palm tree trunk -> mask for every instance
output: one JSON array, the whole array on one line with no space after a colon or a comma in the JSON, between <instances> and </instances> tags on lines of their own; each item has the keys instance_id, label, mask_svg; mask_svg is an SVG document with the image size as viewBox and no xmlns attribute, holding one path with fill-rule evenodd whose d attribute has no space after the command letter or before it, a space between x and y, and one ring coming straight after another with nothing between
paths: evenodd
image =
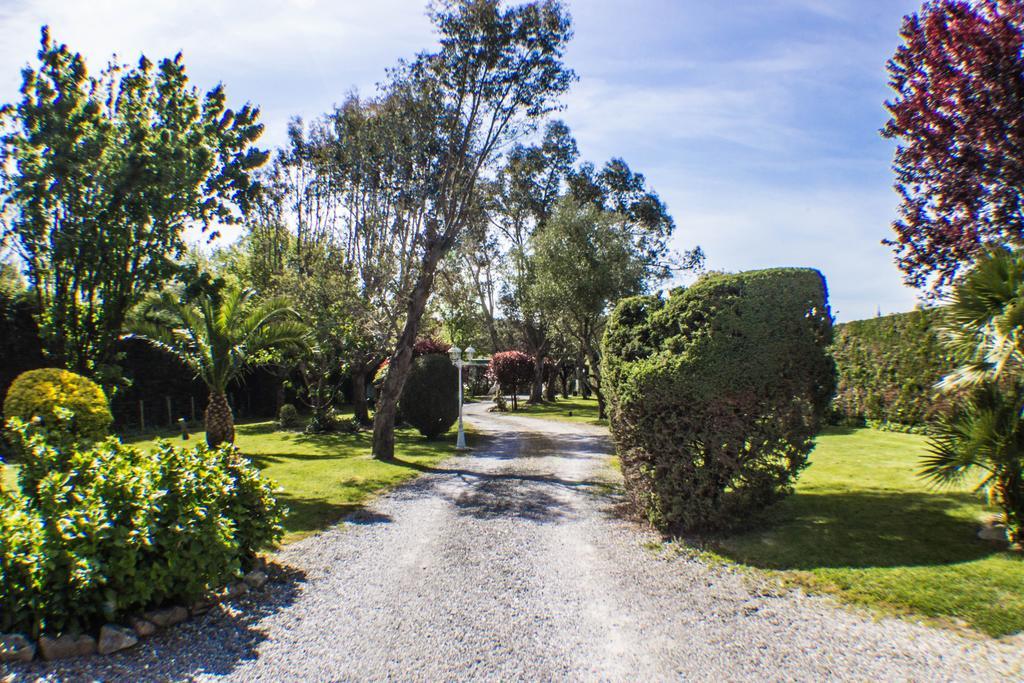
<instances>
[{"instance_id":1,"label":"palm tree trunk","mask_svg":"<svg viewBox=\"0 0 1024 683\"><path fill-rule=\"evenodd\" d=\"M205 416L207 444L211 447L215 447L221 444L233 444L235 435L233 417L226 396L223 392L211 390Z\"/></svg>"}]
</instances>

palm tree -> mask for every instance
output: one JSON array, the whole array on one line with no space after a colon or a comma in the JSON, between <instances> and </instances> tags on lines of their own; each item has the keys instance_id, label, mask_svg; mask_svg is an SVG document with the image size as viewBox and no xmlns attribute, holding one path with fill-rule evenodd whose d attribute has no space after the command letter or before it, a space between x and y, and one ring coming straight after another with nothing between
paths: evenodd
<instances>
[{"instance_id":1,"label":"palm tree","mask_svg":"<svg viewBox=\"0 0 1024 683\"><path fill-rule=\"evenodd\" d=\"M209 400L205 415L207 443L211 446L234 442L234 421L225 393L227 385L255 362L259 352L290 346L303 346L307 329L286 299L276 298L256 301L252 290L229 286L222 291L204 290L192 301L185 301L166 291L149 300L133 325L135 335L175 355L195 371L209 388Z\"/></svg>"},{"instance_id":2,"label":"palm tree","mask_svg":"<svg viewBox=\"0 0 1024 683\"><path fill-rule=\"evenodd\" d=\"M1024 252L1007 248L994 248L984 255L956 286L944 313L943 340L959 361L959 366L939 384L939 389L959 397L958 406L934 425L921 475L940 486L962 483L968 475L980 470L982 477L978 490L987 492L1004 511L1011 542L1024 543Z\"/></svg>"}]
</instances>

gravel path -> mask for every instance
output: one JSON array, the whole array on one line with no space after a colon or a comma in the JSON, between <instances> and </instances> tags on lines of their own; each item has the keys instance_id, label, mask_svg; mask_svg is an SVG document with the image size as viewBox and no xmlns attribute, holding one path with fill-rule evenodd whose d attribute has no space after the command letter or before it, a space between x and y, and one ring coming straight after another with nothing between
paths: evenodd
<instances>
[{"instance_id":1,"label":"gravel path","mask_svg":"<svg viewBox=\"0 0 1024 683\"><path fill-rule=\"evenodd\" d=\"M42 676L52 680L235 680L239 681L440 680L922 680L1024 680L1021 645L981 641L895 619L875 619L816 597L762 592L739 574L676 555L669 558L649 549L653 535L616 515L619 501L608 486L607 443L603 428L486 413L480 404L469 407L471 423L490 434L485 447L465 457L455 458L382 499L353 521L285 548L278 559L292 569L265 595L242 601L239 611L219 610L150 639L133 650L106 658L93 657L52 667L36 664L13 672L12 680Z\"/></svg>"}]
</instances>

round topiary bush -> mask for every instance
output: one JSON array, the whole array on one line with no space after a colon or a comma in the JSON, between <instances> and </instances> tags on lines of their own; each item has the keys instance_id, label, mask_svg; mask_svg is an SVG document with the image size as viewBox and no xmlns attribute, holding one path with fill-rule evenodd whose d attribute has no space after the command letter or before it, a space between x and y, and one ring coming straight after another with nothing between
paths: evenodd
<instances>
[{"instance_id":1,"label":"round topiary bush","mask_svg":"<svg viewBox=\"0 0 1024 683\"><path fill-rule=\"evenodd\" d=\"M96 441L106 437L113 419L107 398L99 385L80 375L62 369L46 368L28 371L15 378L8 391L3 406L4 420L16 417L30 424L37 418L43 430L65 433L75 440Z\"/></svg>"},{"instance_id":2,"label":"round topiary bush","mask_svg":"<svg viewBox=\"0 0 1024 683\"><path fill-rule=\"evenodd\" d=\"M297 427L302 423L297 408L292 404L284 403L279 410L278 423L281 428L288 429L292 429Z\"/></svg>"},{"instance_id":3,"label":"round topiary bush","mask_svg":"<svg viewBox=\"0 0 1024 683\"><path fill-rule=\"evenodd\" d=\"M626 486L634 506L662 531L719 531L742 525L768 505L791 492L792 483L804 467L835 386L835 366L826 349L831 340L832 324L824 278L814 269L775 269L728 275L710 275L668 298L640 297L621 301L611 316L604 340L604 371L610 399L610 425L621 460Z\"/></svg>"},{"instance_id":4,"label":"round topiary bush","mask_svg":"<svg viewBox=\"0 0 1024 683\"><path fill-rule=\"evenodd\" d=\"M435 438L447 432L458 418L458 370L446 355L436 354L427 354L414 359L399 402L399 409L406 422L428 438Z\"/></svg>"}]
</instances>

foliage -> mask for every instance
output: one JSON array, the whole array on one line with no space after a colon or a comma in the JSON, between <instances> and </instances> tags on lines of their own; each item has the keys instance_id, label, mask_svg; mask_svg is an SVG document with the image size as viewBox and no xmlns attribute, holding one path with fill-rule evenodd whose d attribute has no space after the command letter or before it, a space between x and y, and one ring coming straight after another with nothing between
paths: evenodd
<instances>
[{"instance_id":1,"label":"foliage","mask_svg":"<svg viewBox=\"0 0 1024 683\"><path fill-rule=\"evenodd\" d=\"M948 393L959 392L956 408L937 422L933 430L930 455L923 460L922 476L940 485L961 483L968 474L980 471L983 475L977 489L989 492L1004 511L1011 541L1024 543L1024 341L1024 251L996 247L983 253L975 265L956 285L945 313L944 340L959 365L939 385Z\"/></svg>"},{"instance_id":2,"label":"foliage","mask_svg":"<svg viewBox=\"0 0 1024 683\"><path fill-rule=\"evenodd\" d=\"M844 601L875 608L886 614L908 614L917 621L926 616L944 625L969 626L996 638L1024 630L1024 557L976 537L979 520L994 511L969 490L974 481L939 491L915 475L921 458L928 452L926 437L867 429L827 428L818 435L810 466L801 476L794 494L768 511L765 523L745 533L714 541L712 548L719 554L745 565L770 571L773 579L832 595Z\"/></svg>"},{"instance_id":3,"label":"foliage","mask_svg":"<svg viewBox=\"0 0 1024 683\"><path fill-rule=\"evenodd\" d=\"M37 479L22 470L20 479L25 495L4 493L2 530L13 535L13 545L5 536L3 566L18 564L18 573L0 576L0 597L4 605L19 604L27 608L6 616L8 629L56 633L91 628L170 601L189 603L220 587L247 567L256 552L273 544L282 534L283 509L275 500L270 484L235 449L176 448L162 441L151 455L112 438L88 448L61 449L22 428L17 434L39 462L61 463Z\"/></svg>"},{"instance_id":4,"label":"foliage","mask_svg":"<svg viewBox=\"0 0 1024 683\"><path fill-rule=\"evenodd\" d=\"M233 222L249 202L251 170L263 163L266 154L252 146L262 132L258 110L248 105L228 110L222 85L203 95L189 85L181 55L154 64L142 56L135 67L111 65L97 77L88 75L83 57L52 41L44 27L37 67L24 69L20 101L3 109L1 192L7 220L4 226L23 262L40 310L41 330L48 354L54 361L86 374L108 377L114 362L113 349L129 310L145 292L158 286L177 268L172 260L185 250L183 231L190 226L206 227Z\"/></svg>"},{"instance_id":5,"label":"foliage","mask_svg":"<svg viewBox=\"0 0 1024 683\"><path fill-rule=\"evenodd\" d=\"M668 298L640 297L623 300L614 311L604 338L604 368L610 401L610 424L621 460L627 488L634 506L658 528L668 531L712 531L733 528L790 492L794 478L806 465L812 442L834 388L834 364L825 351L831 339L831 320L823 276L812 269L775 269L728 275L709 275Z\"/></svg>"},{"instance_id":6,"label":"foliage","mask_svg":"<svg viewBox=\"0 0 1024 683\"><path fill-rule=\"evenodd\" d=\"M45 368L26 372L18 376L10 386L3 404L5 419L16 418L54 434L65 434L73 440L95 441L106 436L113 420L106 397L101 387L87 378L68 371L55 368Z\"/></svg>"},{"instance_id":7,"label":"foliage","mask_svg":"<svg viewBox=\"0 0 1024 683\"><path fill-rule=\"evenodd\" d=\"M533 298L578 344L590 362L591 384L597 393L601 417L604 417L604 398L600 378L600 340L609 307L622 298L642 294L666 272L662 260L666 247L664 241L671 232L671 218L666 227L659 223L666 232L658 248L651 245L645 229L632 230L623 218L591 203L581 204L570 197L559 203L547 225L532 240L537 277L533 287Z\"/></svg>"},{"instance_id":8,"label":"foliage","mask_svg":"<svg viewBox=\"0 0 1024 683\"><path fill-rule=\"evenodd\" d=\"M421 338L416 341L413 348L413 356L417 357L430 354L447 354L451 345L436 339L430 338Z\"/></svg>"},{"instance_id":9,"label":"foliage","mask_svg":"<svg viewBox=\"0 0 1024 683\"><path fill-rule=\"evenodd\" d=\"M838 383L836 395L833 401L833 419L843 424L862 425L866 423L898 429L922 427L948 408L948 401L936 395L935 386L953 367L953 360L940 341L939 330L941 311L937 309L922 309L909 312L836 325L834 342L831 351L837 367Z\"/></svg>"},{"instance_id":10,"label":"foliage","mask_svg":"<svg viewBox=\"0 0 1024 683\"><path fill-rule=\"evenodd\" d=\"M493 354L489 362L488 373L498 384L501 392L510 394L513 400L513 408L517 407L517 395L521 388L532 380L534 369L534 362L531 357L521 351L507 351Z\"/></svg>"},{"instance_id":11,"label":"foliage","mask_svg":"<svg viewBox=\"0 0 1024 683\"><path fill-rule=\"evenodd\" d=\"M294 405L286 403L281 406L278 417L278 424L281 428L288 429L292 429L300 426L301 422L298 411Z\"/></svg>"},{"instance_id":12,"label":"foliage","mask_svg":"<svg viewBox=\"0 0 1024 683\"><path fill-rule=\"evenodd\" d=\"M944 291L987 245L1019 242L1024 229L1024 209L1020 189L1024 184L1024 144L1019 133L1024 126L1024 4L999 0L981 0L972 4L961 0L940 0L926 3L919 12L905 18L901 32L903 41L889 64L890 83L896 94L887 104L891 117L882 134L899 142L895 158L896 188L902 197L901 218L893 225L897 236L890 242L908 284L919 287L931 285L934 293Z\"/></svg>"},{"instance_id":13,"label":"foliage","mask_svg":"<svg viewBox=\"0 0 1024 683\"><path fill-rule=\"evenodd\" d=\"M399 406L403 419L429 439L433 439L447 432L458 418L459 411L458 398L458 370L446 355L430 352L415 359L405 384Z\"/></svg>"},{"instance_id":14,"label":"foliage","mask_svg":"<svg viewBox=\"0 0 1024 683\"><path fill-rule=\"evenodd\" d=\"M207 408L207 437L211 446L233 441L233 419L224 394L227 385L261 357L261 352L275 349L301 347L305 342L307 327L299 321L288 300L275 298L257 301L252 290L223 286L203 286L194 296L194 301L165 291L147 301L133 324L136 335L175 355L191 368L210 390L210 402Z\"/></svg>"},{"instance_id":15,"label":"foliage","mask_svg":"<svg viewBox=\"0 0 1024 683\"><path fill-rule=\"evenodd\" d=\"M5 396L11 382L19 375L26 371L42 367L46 364L42 351L42 343L35 317L36 310L31 296L12 287L5 287L0 281L0 396ZM0 269L7 264L0 263Z\"/></svg>"}]
</instances>

